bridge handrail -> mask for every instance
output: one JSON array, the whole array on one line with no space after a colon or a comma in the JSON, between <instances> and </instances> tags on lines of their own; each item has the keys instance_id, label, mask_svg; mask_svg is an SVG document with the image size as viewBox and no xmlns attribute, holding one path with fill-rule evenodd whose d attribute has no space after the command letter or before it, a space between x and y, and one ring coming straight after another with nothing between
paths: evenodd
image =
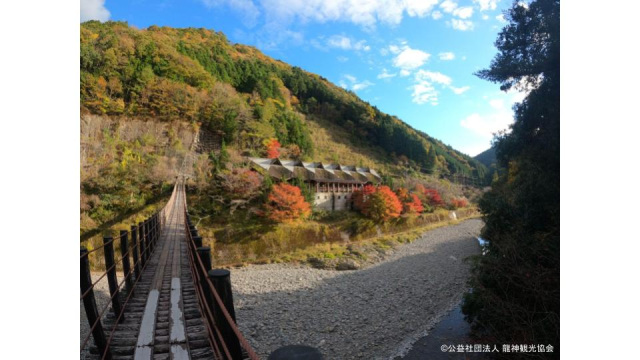
<instances>
[{"instance_id":1,"label":"bridge handrail","mask_svg":"<svg viewBox=\"0 0 640 360\"><path fill-rule=\"evenodd\" d=\"M167 220L167 210L172 208L175 201L177 187L176 183L170 198L164 207L136 225L132 225L132 231L121 231L119 235L104 238L103 244L89 251L82 246L80 255L81 267L81 295L80 300L84 302L88 320L92 317L90 313L98 316L90 324L90 330L81 343L80 352L84 350L92 336L101 354L101 359L111 359L109 347L115 331L124 313L129 300L133 294L144 270L147 266L163 227ZM108 262L107 257L109 253L113 262L110 266L105 266L105 271L96 281L91 281L88 255L100 249L107 249L108 246L110 252L105 251L105 262ZM109 285L111 297L101 309L97 309L92 289L106 276L111 277L110 282L114 279L117 286L113 287ZM105 340L102 328L102 319L110 306L114 312L115 322L111 329L109 338ZM113 258L113 246L116 240L120 240L120 248L122 253L123 240L126 244L126 249L115 262ZM124 270L124 279L118 283L115 273L118 264L123 264ZM114 306L116 302L120 304L120 293L126 288L127 297L122 305ZM124 266L125 263L129 265L129 259L133 249L133 266ZM131 236L131 242L125 242L128 237L137 233L137 236ZM139 245L143 247L138 257L137 251ZM94 332L99 326L101 335ZM135 280L131 280L135 268ZM96 340L96 335L101 338ZM83 280L85 285L83 290ZM118 307L120 311L116 312Z\"/></svg>"},{"instance_id":2,"label":"bridge handrail","mask_svg":"<svg viewBox=\"0 0 640 360\"><path fill-rule=\"evenodd\" d=\"M206 300L203 287L203 280L216 302L218 307L222 312L226 321L250 359L254 360L258 360L259 358L251 346L242 334L231 316L214 286L208 276L203 276L200 274L207 274L207 269L199 256L193 254L197 254L197 248L189 227L189 222L190 218L187 209L187 203L186 196L184 196L184 223L186 235L189 247L189 257L191 270L197 292L199 304L203 314L207 318L204 322L206 326L211 344L219 358L222 358L218 343L222 346L225 353L228 359L233 359L220 331L219 324L216 324L213 314L214 310L210 308L210 304ZM184 192L184 184L181 185Z\"/></svg>"}]
</instances>

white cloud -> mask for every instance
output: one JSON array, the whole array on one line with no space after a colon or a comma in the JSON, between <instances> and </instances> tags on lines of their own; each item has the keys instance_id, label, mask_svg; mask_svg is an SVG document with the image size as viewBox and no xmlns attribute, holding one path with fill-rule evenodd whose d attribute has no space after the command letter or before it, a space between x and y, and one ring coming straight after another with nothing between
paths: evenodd
<instances>
[{"instance_id":1,"label":"white cloud","mask_svg":"<svg viewBox=\"0 0 640 360\"><path fill-rule=\"evenodd\" d=\"M443 52L438 54L440 60L446 61L455 59L455 54L452 52Z\"/></svg>"},{"instance_id":2,"label":"white cloud","mask_svg":"<svg viewBox=\"0 0 640 360\"><path fill-rule=\"evenodd\" d=\"M375 84L367 80L363 81L358 81L356 77L349 74L345 74L339 82L339 86L340 86L346 89L350 89L354 91L362 90Z\"/></svg>"},{"instance_id":3,"label":"white cloud","mask_svg":"<svg viewBox=\"0 0 640 360\"><path fill-rule=\"evenodd\" d=\"M378 74L377 77L379 79L385 79L394 77L398 74L394 73L388 73L387 69L383 69L382 73Z\"/></svg>"},{"instance_id":4,"label":"white cloud","mask_svg":"<svg viewBox=\"0 0 640 360\"><path fill-rule=\"evenodd\" d=\"M80 0L80 21L82 22L92 20L107 21L110 17L110 13L108 9L104 6L105 0Z\"/></svg>"},{"instance_id":5,"label":"white cloud","mask_svg":"<svg viewBox=\"0 0 640 360\"><path fill-rule=\"evenodd\" d=\"M451 78L439 72L434 72L423 70L419 70L415 75L416 81L424 81L433 82L444 85L450 85L452 81Z\"/></svg>"},{"instance_id":6,"label":"white cloud","mask_svg":"<svg viewBox=\"0 0 640 360\"><path fill-rule=\"evenodd\" d=\"M410 17L426 17L437 4L439 0L201 0L206 6L216 6L227 5L241 13L250 12L250 17L257 11L265 14L265 22L286 25L292 23L305 23L309 22L324 23L332 21L349 22L370 29L374 28L379 22L394 26L401 22L405 14Z\"/></svg>"},{"instance_id":7,"label":"white cloud","mask_svg":"<svg viewBox=\"0 0 640 360\"><path fill-rule=\"evenodd\" d=\"M495 113L482 115L474 113L461 120L460 125L465 128L479 135L488 139L492 139L493 134L501 130L507 130L510 124L513 123L513 115L511 112L503 110Z\"/></svg>"},{"instance_id":8,"label":"white cloud","mask_svg":"<svg viewBox=\"0 0 640 360\"><path fill-rule=\"evenodd\" d=\"M411 70L417 68L421 66L428 60L431 55L430 54L420 50L410 48L409 46L404 45L401 51L399 47L391 45L390 50L391 52L398 55L393 59L393 65L396 67L407 70Z\"/></svg>"},{"instance_id":9,"label":"white cloud","mask_svg":"<svg viewBox=\"0 0 640 360\"><path fill-rule=\"evenodd\" d=\"M408 15L413 17L415 16L422 17L426 16L429 11L438 3L438 0L405 0L404 3Z\"/></svg>"},{"instance_id":10,"label":"white cloud","mask_svg":"<svg viewBox=\"0 0 640 360\"><path fill-rule=\"evenodd\" d=\"M355 91L361 90L373 85L374 85L373 83L367 80L366 80L363 82L353 84L352 89Z\"/></svg>"},{"instance_id":11,"label":"white cloud","mask_svg":"<svg viewBox=\"0 0 640 360\"><path fill-rule=\"evenodd\" d=\"M490 106L495 109L499 110L504 108L504 100L502 99L493 99L489 101Z\"/></svg>"},{"instance_id":12,"label":"white cloud","mask_svg":"<svg viewBox=\"0 0 640 360\"><path fill-rule=\"evenodd\" d=\"M370 50L370 46L366 45L366 41L364 40L356 41L346 36L340 35L334 35L327 39L327 46L334 48L337 48L345 50L368 51Z\"/></svg>"},{"instance_id":13,"label":"white cloud","mask_svg":"<svg viewBox=\"0 0 640 360\"><path fill-rule=\"evenodd\" d=\"M472 21L467 20L451 19L451 25L454 29L462 31L472 30L474 27L474 25Z\"/></svg>"},{"instance_id":14,"label":"white cloud","mask_svg":"<svg viewBox=\"0 0 640 360\"><path fill-rule=\"evenodd\" d=\"M471 88L468 86L459 87L450 86L450 88L456 95L460 95L469 90Z\"/></svg>"},{"instance_id":15,"label":"white cloud","mask_svg":"<svg viewBox=\"0 0 640 360\"><path fill-rule=\"evenodd\" d=\"M434 20L438 20L438 19L442 18L443 14L439 11L437 10L432 13L432 17Z\"/></svg>"},{"instance_id":16,"label":"white cloud","mask_svg":"<svg viewBox=\"0 0 640 360\"><path fill-rule=\"evenodd\" d=\"M412 73L409 70L404 69L400 70L400 73L399 73L401 77L405 77L410 75Z\"/></svg>"},{"instance_id":17,"label":"white cloud","mask_svg":"<svg viewBox=\"0 0 640 360\"><path fill-rule=\"evenodd\" d=\"M455 94L459 95L470 89L470 86L458 87L452 86L452 79L448 76L439 72L434 72L420 69L414 74L414 84L409 88L413 90L412 95L412 102L419 104L423 104L428 103L432 105L437 105L439 92L435 87L436 84L443 88L450 88Z\"/></svg>"},{"instance_id":18,"label":"white cloud","mask_svg":"<svg viewBox=\"0 0 640 360\"><path fill-rule=\"evenodd\" d=\"M472 0L475 4L479 5L481 11L491 10L495 10L497 6L497 2L501 1L499 0Z\"/></svg>"},{"instance_id":19,"label":"white cloud","mask_svg":"<svg viewBox=\"0 0 640 360\"><path fill-rule=\"evenodd\" d=\"M350 59L348 57L342 56L337 56L336 60L337 59L340 62L346 62Z\"/></svg>"},{"instance_id":20,"label":"white cloud","mask_svg":"<svg viewBox=\"0 0 640 360\"><path fill-rule=\"evenodd\" d=\"M438 100L437 97L438 93L434 87L430 83L426 82L419 82L412 86L413 90L412 97L412 101L417 104L422 104L429 103L434 106L438 104Z\"/></svg>"},{"instance_id":21,"label":"white cloud","mask_svg":"<svg viewBox=\"0 0 640 360\"><path fill-rule=\"evenodd\" d=\"M206 7L211 8L218 7L226 5L230 8L242 15L243 20L243 24L248 27L254 27L257 23L258 19L260 15L260 11L256 5L252 0L201 0Z\"/></svg>"},{"instance_id":22,"label":"white cloud","mask_svg":"<svg viewBox=\"0 0 640 360\"><path fill-rule=\"evenodd\" d=\"M485 14L483 14L482 17L483 20L488 20L489 18L489 16Z\"/></svg>"},{"instance_id":23,"label":"white cloud","mask_svg":"<svg viewBox=\"0 0 640 360\"><path fill-rule=\"evenodd\" d=\"M496 18L499 22L504 23L506 23L506 20L504 14L499 14L501 15L497 15Z\"/></svg>"},{"instance_id":24,"label":"white cloud","mask_svg":"<svg viewBox=\"0 0 640 360\"><path fill-rule=\"evenodd\" d=\"M473 8L469 6L470 7L461 7L457 8L453 11L453 15L458 17L462 19L466 19L472 16L473 12Z\"/></svg>"},{"instance_id":25,"label":"white cloud","mask_svg":"<svg viewBox=\"0 0 640 360\"><path fill-rule=\"evenodd\" d=\"M459 5L455 2L450 0L445 0L440 4L440 8L442 8L444 12L448 13L452 13L458 6Z\"/></svg>"}]
</instances>

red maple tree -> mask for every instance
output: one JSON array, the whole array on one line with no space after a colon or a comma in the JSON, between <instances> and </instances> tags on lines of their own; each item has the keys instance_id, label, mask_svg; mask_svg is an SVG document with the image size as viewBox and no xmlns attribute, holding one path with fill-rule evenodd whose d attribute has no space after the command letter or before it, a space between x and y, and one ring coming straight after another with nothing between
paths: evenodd
<instances>
[{"instance_id":1,"label":"red maple tree","mask_svg":"<svg viewBox=\"0 0 640 360\"><path fill-rule=\"evenodd\" d=\"M416 194L411 194L410 197L410 201L407 201L403 203L403 213L411 214L422 213L424 210L424 208L421 201Z\"/></svg>"},{"instance_id":2,"label":"red maple tree","mask_svg":"<svg viewBox=\"0 0 640 360\"><path fill-rule=\"evenodd\" d=\"M371 185L367 185L361 190L354 193L354 206L361 211L362 214L377 221L383 221L400 216L402 209L402 204L395 193L387 186L381 186L376 188Z\"/></svg>"},{"instance_id":3,"label":"red maple tree","mask_svg":"<svg viewBox=\"0 0 640 360\"><path fill-rule=\"evenodd\" d=\"M308 217L311 213L311 208L310 204L306 202L299 187L284 183L280 183L274 185L268 197L268 200L265 206L266 210L265 213L266 217L273 221L280 222L289 222Z\"/></svg>"},{"instance_id":4,"label":"red maple tree","mask_svg":"<svg viewBox=\"0 0 640 360\"><path fill-rule=\"evenodd\" d=\"M370 195L376 192L376 188L372 185L365 185L362 189L354 191L353 196L354 207L358 210L362 211L365 207Z\"/></svg>"},{"instance_id":5,"label":"red maple tree","mask_svg":"<svg viewBox=\"0 0 640 360\"><path fill-rule=\"evenodd\" d=\"M271 159L274 159L279 157L280 155L280 151L281 145L277 139L273 138L272 138L265 141L264 144L266 148L267 157Z\"/></svg>"},{"instance_id":6,"label":"red maple tree","mask_svg":"<svg viewBox=\"0 0 640 360\"><path fill-rule=\"evenodd\" d=\"M452 198L451 201L451 206L454 208L461 208L466 207L468 206L468 202L467 199L463 198Z\"/></svg>"},{"instance_id":7,"label":"red maple tree","mask_svg":"<svg viewBox=\"0 0 640 360\"><path fill-rule=\"evenodd\" d=\"M424 202L433 207L443 206L444 202L436 189L432 189L426 188L423 185L419 184L415 186L415 191L423 198Z\"/></svg>"}]
</instances>

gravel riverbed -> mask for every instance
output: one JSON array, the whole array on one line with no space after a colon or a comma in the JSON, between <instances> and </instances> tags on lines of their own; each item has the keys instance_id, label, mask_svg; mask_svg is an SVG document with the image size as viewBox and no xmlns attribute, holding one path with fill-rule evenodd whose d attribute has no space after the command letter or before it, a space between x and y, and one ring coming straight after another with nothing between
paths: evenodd
<instances>
[{"instance_id":1,"label":"gravel riverbed","mask_svg":"<svg viewBox=\"0 0 640 360\"><path fill-rule=\"evenodd\" d=\"M439 319L458 303L467 289L466 282L469 275L469 265L463 261L468 256L481 253L476 239L483 225L480 219L470 219L455 225L431 230L412 243L400 246L378 263L359 270L349 271L321 270L302 265L280 264L258 265L232 270L231 276L237 320L240 329L261 357L266 359L271 352L284 345L303 344L317 347L327 359L390 359L406 353L414 341L423 336L437 323Z\"/></svg>"}]
</instances>

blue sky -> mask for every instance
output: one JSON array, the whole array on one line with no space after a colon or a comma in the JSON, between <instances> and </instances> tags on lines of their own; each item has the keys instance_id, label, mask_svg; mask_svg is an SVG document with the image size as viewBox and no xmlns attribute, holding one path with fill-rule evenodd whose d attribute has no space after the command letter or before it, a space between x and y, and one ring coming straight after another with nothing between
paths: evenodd
<instances>
[{"instance_id":1,"label":"blue sky","mask_svg":"<svg viewBox=\"0 0 640 360\"><path fill-rule=\"evenodd\" d=\"M150 1L81 0L81 21L92 19L125 21L141 29L151 25L181 27L204 27L225 33L230 41L256 46L269 56L318 74L343 87L352 90L369 103L465 153L474 156L490 147L492 133L506 128L513 120L512 105L523 98L523 93L502 93L497 85L477 78L473 73L488 66L497 51L493 44L499 31L505 23L501 12L512 5L510 0L188 0Z\"/></svg>"}]
</instances>

